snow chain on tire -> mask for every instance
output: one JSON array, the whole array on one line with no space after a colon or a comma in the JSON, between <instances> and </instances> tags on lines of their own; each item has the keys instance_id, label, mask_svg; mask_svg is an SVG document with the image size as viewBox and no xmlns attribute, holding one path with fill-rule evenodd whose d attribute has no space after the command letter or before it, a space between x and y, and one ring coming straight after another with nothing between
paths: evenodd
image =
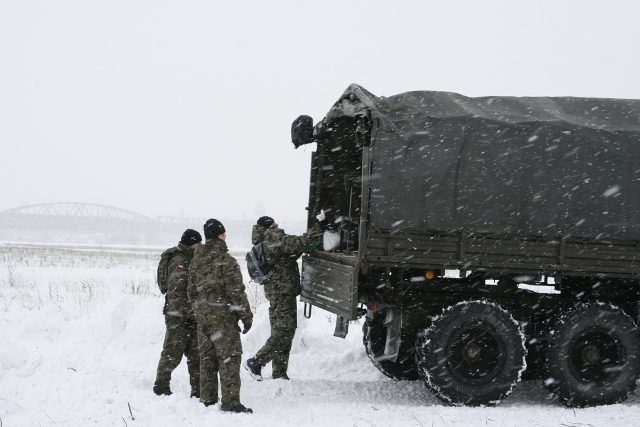
<instances>
[{"instance_id":1,"label":"snow chain on tire","mask_svg":"<svg viewBox=\"0 0 640 427\"><path fill-rule=\"evenodd\" d=\"M510 313L493 303L485 301L465 301L445 309L417 339L416 348L416 361L420 375L433 394L447 404L463 406L494 405L513 391L526 368L526 359L525 337L517 321L513 319Z\"/></svg>"},{"instance_id":2,"label":"snow chain on tire","mask_svg":"<svg viewBox=\"0 0 640 427\"><path fill-rule=\"evenodd\" d=\"M635 389L640 370L640 332L634 321L620 309L609 304L593 302L578 304L556 322L550 334L545 353L548 377L545 381L545 387L557 396L560 401L570 407L596 406L621 402Z\"/></svg>"}]
</instances>

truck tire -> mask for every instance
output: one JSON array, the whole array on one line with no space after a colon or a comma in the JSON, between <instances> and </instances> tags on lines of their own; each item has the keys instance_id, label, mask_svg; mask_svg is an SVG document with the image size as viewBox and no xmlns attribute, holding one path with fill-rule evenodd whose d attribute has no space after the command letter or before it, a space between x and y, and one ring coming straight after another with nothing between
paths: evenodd
<instances>
[{"instance_id":1,"label":"truck tire","mask_svg":"<svg viewBox=\"0 0 640 427\"><path fill-rule=\"evenodd\" d=\"M580 303L556 322L549 337L545 353L546 359L546 369L548 377L545 381L545 387L557 396L560 401L570 407L582 407L617 403L625 400L635 388L640 371L640 332L633 320L620 309L609 304L593 302L586 304Z\"/></svg>"},{"instance_id":2,"label":"truck tire","mask_svg":"<svg viewBox=\"0 0 640 427\"><path fill-rule=\"evenodd\" d=\"M431 392L443 402L451 405L462 406L494 405L511 393L519 381L526 366L526 359L525 337L519 325L507 311L492 303L485 301L464 301L448 308L418 337L416 344L416 362L420 375Z\"/></svg>"},{"instance_id":3,"label":"truck tire","mask_svg":"<svg viewBox=\"0 0 640 427\"><path fill-rule=\"evenodd\" d=\"M414 349L414 345L415 339L403 336L398 357L395 362L384 358L384 352L387 333L386 328L381 320L376 320L366 319L363 328L363 343L365 347L366 354L377 369L386 376L395 380L405 380L414 381L419 379L417 368L415 364Z\"/></svg>"}]
</instances>

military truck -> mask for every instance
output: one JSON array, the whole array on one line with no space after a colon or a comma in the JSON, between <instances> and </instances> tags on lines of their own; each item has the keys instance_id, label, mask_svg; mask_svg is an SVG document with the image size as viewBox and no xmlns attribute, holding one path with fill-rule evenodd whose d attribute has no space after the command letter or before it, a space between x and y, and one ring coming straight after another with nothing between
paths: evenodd
<instances>
[{"instance_id":1,"label":"military truck","mask_svg":"<svg viewBox=\"0 0 640 427\"><path fill-rule=\"evenodd\" d=\"M314 124L310 116L301 116L291 124L294 147L315 142L311 165L308 210L309 227L322 209L339 231L340 243L336 251L314 251L302 259L302 296L307 316L313 305L337 315L335 335L345 337L350 322L364 316L363 339L366 353L379 371L396 380L421 380L442 401L452 405L494 405L510 394L522 379L537 379L565 405L579 407L621 402L635 389L640 369L640 334L637 324L640 313L640 100L559 97L493 97L471 98L448 92L419 91L379 98L356 84L350 86L322 119Z\"/></svg>"}]
</instances>

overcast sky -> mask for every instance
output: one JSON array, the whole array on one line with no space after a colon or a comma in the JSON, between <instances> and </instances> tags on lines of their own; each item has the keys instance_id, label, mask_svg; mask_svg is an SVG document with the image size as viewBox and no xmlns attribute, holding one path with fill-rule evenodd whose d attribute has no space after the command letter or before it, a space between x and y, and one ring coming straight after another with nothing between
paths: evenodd
<instances>
[{"instance_id":1,"label":"overcast sky","mask_svg":"<svg viewBox=\"0 0 640 427\"><path fill-rule=\"evenodd\" d=\"M445 90L468 95L563 96L640 98L640 3L636 1L275 1L0 1L0 211L24 205L54 202L80 202L110 205L153 217L164 215L253 219L256 203L261 202L279 222L304 220L307 201L311 145L295 150L290 141L290 122L303 113L320 121L349 84L358 83L378 97L414 90Z\"/></svg>"}]
</instances>

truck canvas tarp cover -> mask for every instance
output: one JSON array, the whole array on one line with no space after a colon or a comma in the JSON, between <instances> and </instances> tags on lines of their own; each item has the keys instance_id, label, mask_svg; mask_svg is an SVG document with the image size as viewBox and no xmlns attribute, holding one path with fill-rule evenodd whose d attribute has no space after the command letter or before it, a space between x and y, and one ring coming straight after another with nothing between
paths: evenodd
<instances>
[{"instance_id":1,"label":"truck canvas tarp cover","mask_svg":"<svg viewBox=\"0 0 640 427\"><path fill-rule=\"evenodd\" d=\"M353 117L355 124L364 121L372 124L373 167L371 177L371 227L381 229L408 229L450 232L460 230L476 233L504 233L523 236L571 236L591 239L606 237L627 240L640 240L640 100L557 97L493 97L471 98L449 92L415 91L389 97L377 97L357 85L351 85L315 130L330 129L333 123Z\"/></svg>"}]
</instances>

